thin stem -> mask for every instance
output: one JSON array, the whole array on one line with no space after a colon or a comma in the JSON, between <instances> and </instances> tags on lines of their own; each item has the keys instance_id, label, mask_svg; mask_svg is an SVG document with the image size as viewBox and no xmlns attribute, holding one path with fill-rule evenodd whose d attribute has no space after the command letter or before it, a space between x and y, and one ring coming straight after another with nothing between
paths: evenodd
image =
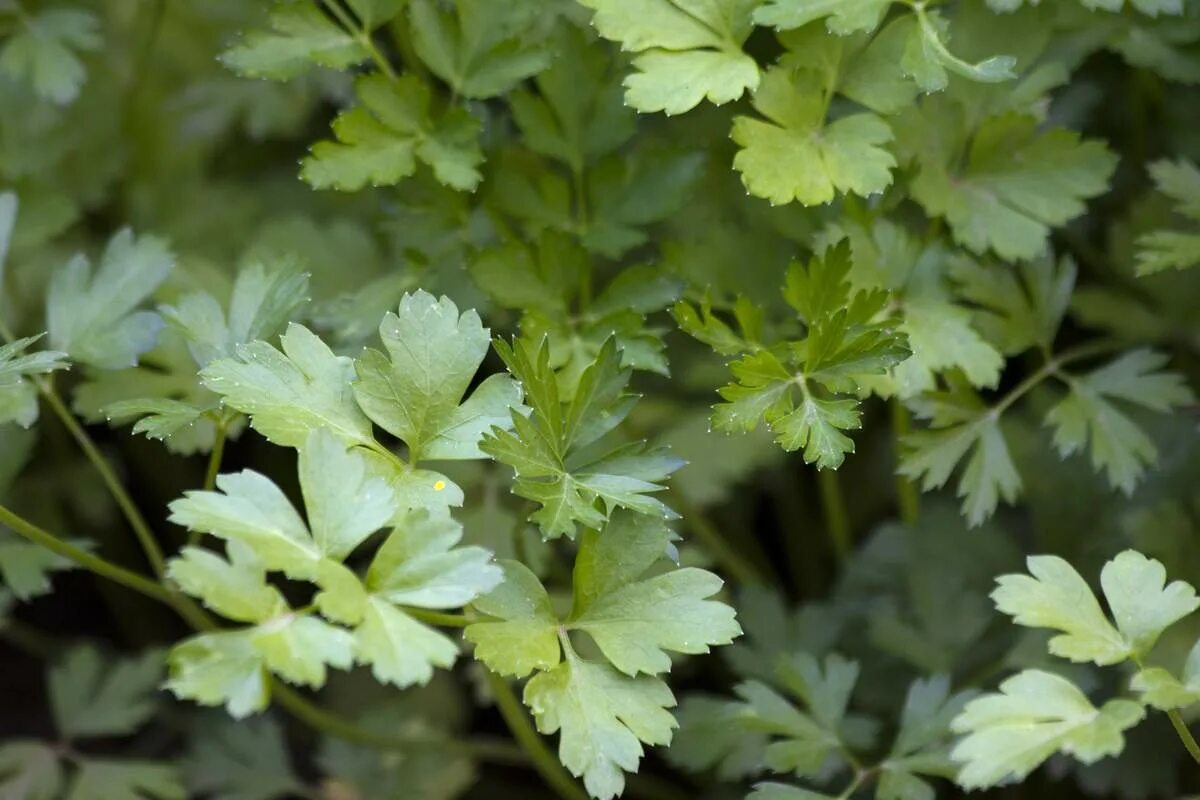
<instances>
[{"instance_id":1,"label":"thin stem","mask_svg":"<svg viewBox=\"0 0 1200 800\"><path fill-rule=\"evenodd\" d=\"M0 522L24 538L72 561L90 571L176 609L179 597L164 586L61 539L28 521L0 504Z\"/></svg>"},{"instance_id":2,"label":"thin stem","mask_svg":"<svg viewBox=\"0 0 1200 800\"><path fill-rule=\"evenodd\" d=\"M317 729L352 742L387 750L403 750L418 746L433 746L483 760L509 764L525 764L526 760L521 750L506 742L485 740L461 741L436 737L402 737L376 733L318 707L276 679L272 678L272 696L295 717ZM188 598L159 583L117 565L67 542L35 525L0 504L0 522L21 536L99 575L170 607L194 628L207 631L218 629L216 624Z\"/></svg>"},{"instance_id":3,"label":"thin stem","mask_svg":"<svg viewBox=\"0 0 1200 800\"><path fill-rule=\"evenodd\" d=\"M920 500L918 488L913 482L897 471L895 479L898 506L900 519L907 526L912 526L918 521ZM893 442L898 463L901 450L901 442L908 433L911 425L911 416L899 398L893 398L891 402Z\"/></svg>"},{"instance_id":4,"label":"thin stem","mask_svg":"<svg viewBox=\"0 0 1200 800\"><path fill-rule=\"evenodd\" d=\"M817 475L822 508L832 547L839 561L844 561L852 550L851 534L847 509L837 474L834 470L818 470Z\"/></svg>"},{"instance_id":5,"label":"thin stem","mask_svg":"<svg viewBox=\"0 0 1200 800\"><path fill-rule=\"evenodd\" d=\"M90 436L66 406L49 379L34 378L36 383L47 404L68 430L98 473L132 528L146 556L155 575L161 579L166 572L163 554L149 526L111 467L99 450Z\"/></svg>"},{"instance_id":6,"label":"thin stem","mask_svg":"<svg viewBox=\"0 0 1200 800\"><path fill-rule=\"evenodd\" d=\"M463 627L472 624L475 620L462 614L447 613L412 607L404 607L405 613L414 618L432 624L447 627Z\"/></svg>"},{"instance_id":7,"label":"thin stem","mask_svg":"<svg viewBox=\"0 0 1200 800\"><path fill-rule=\"evenodd\" d=\"M341 6L337 0L321 0L323 4L336 19L341 26L357 40L367 51L380 70L390 81L396 81L398 76L393 67L376 46L369 31L358 25Z\"/></svg>"},{"instance_id":8,"label":"thin stem","mask_svg":"<svg viewBox=\"0 0 1200 800\"><path fill-rule=\"evenodd\" d=\"M588 796L579 786L561 764L555 755L551 753L535 729L506 679L488 670L487 676L498 710L518 743L531 759L534 767L546 782L563 800L588 800Z\"/></svg>"},{"instance_id":9,"label":"thin stem","mask_svg":"<svg viewBox=\"0 0 1200 800\"><path fill-rule=\"evenodd\" d=\"M272 678L271 694L280 706L313 729L350 742L383 750L407 750L417 747L430 747L496 763L518 765L528 763L525 755L520 749L505 741L481 740L464 741L438 736L414 736L394 735L373 731L328 711L312 703L302 695L276 678Z\"/></svg>"},{"instance_id":10,"label":"thin stem","mask_svg":"<svg viewBox=\"0 0 1200 800\"><path fill-rule=\"evenodd\" d=\"M222 421L217 423L214 442L210 455L203 485L204 491L211 491L215 488L216 479L220 470L227 437L227 425Z\"/></svg>"},{"instance_id":11,"label":"thin stem","mask_svg":"<svg viewBox=\"0 0 1200 800\"><path fill-rule=\"evenodd\" d=\"M1074 362L1110 352L1121 347L1121 343L1110 340L1102 340L1085 344L1065 351L1049 360L1015 387L988 411L992 415L999 416L1019 399L1046 379L1058 373L1060 369Z\"/></svg>"},{"instance_id":12,"label":"thin stem","mask_svg":"<svg viewBox=\"0 0 1200 800\"><path fill-rule=\"evenodd\" d=\"M1200 747L1177 710L1173 709L1166 712L1178 736L1193 760L1200 764Z\"/></svg>"},{"instance_id":13,"label":"thin stem","mask_svg":"<svg viewBox=\"0 0 1200 800\"><path fill-rule=\"evenodd\" d=\"M766 585L768 582L757 566L729 543L716 526L703 512L700 508L691 504L680 496L676 495L673 500L680 508L686 528L701 541L710 555L735 579L744 584Z\"/></svg>"}]
</instances>

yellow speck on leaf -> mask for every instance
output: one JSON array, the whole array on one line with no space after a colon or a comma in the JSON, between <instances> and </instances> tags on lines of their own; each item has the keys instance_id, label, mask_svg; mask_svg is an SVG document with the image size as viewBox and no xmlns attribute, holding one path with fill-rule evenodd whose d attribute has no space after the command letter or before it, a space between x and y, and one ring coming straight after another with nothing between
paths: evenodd
<instances>
[{"instance_id":1,"label":"yellow speck on leaf","mask_svg":"<svg viewBox=\"0 0 1200 800\"><path fill-rule=\"evenodd\" d=\"M445 488L446 484L445 480L437 480L433 487L435 491L441 491Z\"/></svg>"}]
</instances>

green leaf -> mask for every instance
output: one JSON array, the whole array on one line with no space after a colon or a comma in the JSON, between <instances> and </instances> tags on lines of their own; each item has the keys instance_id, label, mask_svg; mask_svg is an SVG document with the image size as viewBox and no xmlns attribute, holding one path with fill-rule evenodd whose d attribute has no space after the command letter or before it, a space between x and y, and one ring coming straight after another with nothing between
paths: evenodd
<instances>
[{"instance_id":1,"label":"green leaf","mask_svg":"<svg viewBox=\"0 0 1200 800\"><path fill-rule=\"evenodd\" d=\"M175 768L169 764L150 761L83 758L80 762L64 800L185 800L186 794Z\"/></svg>"},{"instance_id":2,"label":"green leaf","mask_svg":"<svg viewBox=\"0 0 1200 800\"><path fill-rule=\"evenodd\" d=\"M715 769L716 775L724 781L732 781L746 776L760 769L767 738L759 732L752 731L742 724L742 703L724 698L701 695L693 695L683 700L676 715L679 727L665 756L671 764L693 773Z\"/></svg>"},{"instance_id":3,"label":"green leaf","mask_svg":"<svg viewBox=\"0 0 1200 800\"><path fill-rule=\"evenodd\" d=\"M1159 370L1167 363L1167 356L1150 350L1142 349L1127 352L1108 364L1082 376L1067 376L1070 393L1046 413L1045 423L1054 428L1054 444L1064 458L1084 448L1090 441L1092 467L1106 472L1110 485L1130 496L1146 468L1157 460L1157 449L1141 428L1112 401L1117 400L1161 412L1194 402L1194 396L1181 375Z\"/></svg>"},{"instance_id":4,"label":"green leaf","mask_svg":"<svg viewBox=\"0 0 1200 800\"><path fill-rule=\"evenodd\" d=\"M485 458L478 445L483 434L495 427L509 428L510 409L520 404L520 388L505 375L494 375L484 380L465 403L463 397L487 353L490 336L473 309L460 315L457 307L447 296L439 299L423 291L403 296L397 313L387 313L380 326L380 337L388 355L368 348L355 363L358 379L353 388L359 405L369 417L408 446L409 461Z\"/></svg>"},{"instance_id":5,"label":"green leaf","mask_svg":"<svg viewBox=\"0 0 1200 800\"><path fill-rule=\"evenodd\" d=\"M350 450L329 431L317 429L310 434L300 454L300 482L308 515L307 526L284 494L269 478L250 470L218 476L217 491L192 491L170 504L172 522L194 530L247 546L267 569L280 570L295 578L313 578L322 559L344 560L365 538L389 522L397 510L395 494L385 480L370 475L365 459L356 451Z\"/></svg>"},{"instance_id":6,"label":"green leaf","mask_svg":"<svg viewBox=\"0 0 1200 800\"><path fill-rule=\"evenodd\" d=\"M947 24L937 11L920 8L915 14L917 21L911 28L901 60L901 67L925 93L942 91L948 86L950 73L981 83L997 83L1017 78L1013 70L1017 60L1009 55L992 56L976 63L967 62L951 53L944 42L949 33Z\"/></svg>"},{"instance_id":7,"label":"green leaf","mask_svg":"<svg viewBox=\"0 0 1200 800\"><path fill-rule=\"evenodd\" d=\"M297 77L315 65L339 69L345 69L369 58L369 53L360 41L340 27L315 4L277 4L270 14L270 31L253 31L245 35L240 42L221 54L221 62L243 76L276 80L287 80Z\"/></svg>"},{"instance_id":8,"label":"green leaf","mask_svg":"<svg viewBox=\"0 0 1200 800\"><path fill-rule=\"evenodd\" d=\"M923 492L942 487L961 462L966 459L957 488L957 495L963 499L962 511L971 526L977 526L992 515L1000 499L1013 503L1023 487L1015 467L1001 425L1001 416L992 413L969 387L953 381L949 391L926 394L916 406L917 415L930 420L931 428L910 433L903 438L899 474L920 482Z\"/></svg>"},{"instance_id":9,"label":"green leaf","mask_svg":"<svg viewBox=\"0 0 1200 800\"><path fill-rule=\"evenodd\" d=\"M735 690L744 703L740 717L744 726L773 737L765 752L764 762L771 771L814 775L829 756L842 746L842 737L849 729L845 727L848 703L859 674L858 664L834 654L827 656L823 664L807 653L796 653L779 661L776 676L793 696L802 701L808 711L802 711L789 700L761 681L749 681L738 685Z\"/></svg>"},{"instance_id":10,"label":"green leaf","mask_svg":"<svg viewBox=\"0 0 1200 800\"><path fill-rule=\"evenodd\" d=\"M190 546L184 548L179 556L168 561L168 576L185 592L200 599L212 610L224 617L241 622L254 622L280 615L286 611L286 601L276 588L266 583L264 568L245 547L230 546L232 559L227 561L211 551Z\"/></svg>"},{"instance_id":11,"label":"green leaf","mask_svg":"<svg viewBox=\"0 0 1200 800\"><path fill-rule=\"evenodd\" d=\"M38 545L16 537L0 525L0 574L4 588L22 602L51 592L51 573L76 568L75 563ZM91 542L85 540L71 542L76 546L89 550Z\"/></svg>"},{"instance_id":12,"label":"green leaf","mask_svg":"<svg viewBox=\"0 0 1200 800\"><path fill-rule=\"evenodd\" d=\"M95 649L87 645L72 649L50 669L48 677L50 702L57 728L63 736L71 739L105 736L118 736L131 734L149 720L156 710L156 694L163 670L163 653L153 649L137 657L108 661Z\"/></svg>"},{"instance_id":13,"label":"green leaf","mask_svg":"<svg viewBox=\"0 0 1200 800\"><path fill-rule=\"evenodd\" d=\"M871 31L879 24L886 10L890 7L892 0L768 0L754 11L754 23L783 30L799 28L819 19L824 19L829 32L843 36L859 31Z\"/></svg>"},{"instance_id":14,"label":"green leaf","mask_svg":"<svg viewBox=\"0 0 1200 800\"><path fill-rule=\"evenodd\" d=\"M675 315L687 330L725 352L738 348L751 351L729 365L735 381L718 390L724 402L713 407L712 427L731 432L751 432L764 420L775 434L777 443L787 451L803 450L805 462L836 470L855 444L843 431L860 427L859 398L865 381L884 374L910 354L904 336L897 332L893 321L879 319L889 296L884 291L854 292L847 278L851 264L851 247L845 240L805 265L797 260L789 266L784 296L806 329L804 338L764 347L756 341L761 323L759 316L735 309L745 338L740 338L702 306L700 314L682 303L675 306Z\"/></svg>"},{"instance_id":15,"label":"green leaf","mask_svg":"<svg viewBox=\"0 0 1200 800\"><path fill-rule=\"evenodd\" d=\"M133 310L171 273L175 260L164 241L152 236L135 237L132 231L126 227L111 238L94 275L87 257L79 253L52 275L47 294L47 324L51 346L68 354L72 360L103 369L115 369L136 365L138 356L154 347L163 322L154 312Z\"/></svg>"},{"instance_id":16,"label":"green leaf","mask_svg":"<svg viewBox=\"0 0 1200 800\"><path fill-rule=\"evenodd\" d=\"M936 299L917 297L905 302L904 317L897 329L906 336L913 355L895 367L893 374L900 397L908 397L935 389L937 375L953 369L959 369L973 387L996 388L1005 359L972 325L970 312L961 305Z\"/></svg>"},{"instance_id":17,"label":"green leaf","mask_svg":"<svg viewBox=\"0 0 1200 800\"><path fill-rule=\"evenodd\" d=\"M594 10L593 25L602 37L620 43L623 49L637 53L633 61L636 71L625 80L627 104L642 112L663 111L669 115L686 112L706 99L718 105L738 99L747 90L755 90L759 80L758 68L753 59L742 51L742 45L752 30L751 13L758 0L719 0L711 3L697 4L680 0L650 0L643 2L628 0L580 0L583 5Z\"/></svg>"},{"instance_id":18,"label":"green leaf","mask_svg":"<svg viewBox=\"0 0 1200 800\"><path fill-rule=\"evenodd\" d=\"M777 66L767 71L753 96L753 106L767 121L741 116L734 119L732 138L741 147L733 162L749 192L778 205L796 200L805 205L829 204L839 192L867 196L881 192L891 184L895 159L883 146L892 140L892 131L882 119L871 113L855 113L827 123L826 115L831 87L823 85L822 77L814 71Z\"/></svg>"},{"instance_id":19,"label":"green leaf","mask_svg":"<svg viewBox=\"0 0 1200 800\"><path fill-rule=\"evenodd\" d=\"M260 262L256 262L238 272L229 302L227 315L217 299L207 292L195 292L182 296L174 306L163 306L161 311L166 322L183 336L197 365L202 368L219 358L234 356L237 345L268 339L281 333L284 326L308 300L309 282L308 275L296 272L288 263L269 270Z\"/></svg>"},{"instance_id":20,"label":"green leaf","mask_svg":"<svg viewBox=\"0 0 1200 800\"><path fill-rule=\"evenodd\" d=\"M209 409L202 408L190 403L166 398L146 398L142 399L118 401L105 406L103 410L109 422L117 424L136 420L132 428L132 434L144 434L149 438L166 441L195 426L209 413Z\"/></svg>"},{"instance_id":21,"label":"green leaf","mask_svg":"<svg viewBox=\"0 0 1200 800\"><path fill-rule=\"evenodd\" d=\"M1068 256L1056 261L1046 257L1023 263L1015 271L1010 265L959 258L952 262L950 272L959 292L972 306L974 326L1005 355L1013 355L1035 346L1049 353L1073 294L1077 271L1074 263Z\"/></svg>"},{"instance_id":22,"label":"green leaf","mask_svg":"<svg viewBox=\"0 0 1200 800\"><path fill-rule=\"evenodd\" d=\"M1077 133L1060 128L1037 132L1038 120L1028 115L1008 114L985 120L972 135L962 169L956 155L961 144L952 137L934 138L919 162L919 171L911 186L912 195L931 216L946 218L956 241L977 254L992 250L1005 260L1031 259L1043 252L1050 229L1062 225L1085 211L1084 201L1105 192L1117 158L1099 141L1081 141Z\"/></svg>"},{"instance_id":23,"label":"green leaf","mask_svg":"<svg viewBox=\"0 0 1200 800\"><path fill-rule=\"evenodd\" d=\"M711 572L694 568L675 569L648 577L642 575L665 555L672 535L661 519L624 512L616 513L602 533L584 532L573 573L574 606L565 626L570 630L583 630L594 640L610 663L620 671L633 676L642 673L657 674L671 670L667 651L689 654L708 653L710 645L728 644L741 633L732 608L722 602L705 599L719 592L724 582Z\"/></svg>"},{"instance_id":24,"label":"green leaf","mask_svg":"<svg viewBox=\"0 0 1200 800\"><path fill-rule=\"evenodd\" d=\"M881 775L876 800L933 800L936 796L934 788L921 776L955 778L957 767L950 757L951 723L975 693L967 690L951 696L949 679L944 674L926 679L918 679L910 685L901 714L899 729L890 752L881 766Z\"/></svg>"},{"instance_id":25,"label":"green leaf","mask_svg":"<svg viewBox=\"0 0 1200 800\"><path fill-rule=\"evenodd\" d=\"M1135 674L1130 683L1130 689L1140 692L1142 701L1160 710L1166 711L1186 708L1200 700L1200 645L1193 645L1187 656L1181 676L1177 677L1169 671L1161 667L1144 667Z\"/></svg>"},{"instance_id":26,"label":"green leaf","mask_svg":"<svg viewBox=\"0 0 1200 800\"><path fill-rule=\"evenodd\" d=\"M59 798L63 782L62 768L56 750L51 746L38 741L24 740L12 740L0 746L0 797L16 800L55 800Z\"/></svg>"},{"instance_id":27,"label":"green leaf","mask_svg":"<svg viewBox=\"0 0 1200 800\"><path fill-rule=\"evenodd\" d=\"M761 782L754 785L753 791L747 796L746 800L837 800L833 796L803 788L774 782Z\"/></svg>"},{"instance_id":28,"label":"green leaf","mask_svg":"<svg viewBox=\"0 0 1200 800\"><path fill-rule=\"evenodd\" d=\"M1200 232L1195 225L1200 219L1200 169L1193 162L1182 160L1176 161L1163 160L1151 163L1149 170L1158 190L1175 202L1178 215L1188 220L1190 227L1183 229L1161 229L1143 235L1138 239L1137 270L1138 275L1148 275L1167 269L1184 269L1200 263Z\"/></svg>"},{"instance_id":29,"label":"green leaf","mask_svg":"<svg viewBox=\"0 0 1200 800\"><path fill-rule=\"evenodd\" d=\"M651 676L629 677L606 665L593 663L569 655L568 659L550 671L540 672L525 685L524 701L532 711L538 730L545 735L560 734L559 759L572 774L582 778L591 797L606 800L622 794L625 786L624 772L636 772L643 753L642 744L664 745L669 743L676 723L668 709L676 705L673 694L664 682Z\"/></svg>"},{"instance_id":30,"label":"green leaf","mask_svg":"<svg viewBox=\"0 0 1200 800\"><path fill-rule=\"evenodd\" d=\"M304 791L304 785L292 768L282 729L276 720L267 715L235 722L225 718L209 720L198 729L182 767L188 788L223 800L271 800L292 796Z\"/></svg>"},{"instance_id":31,"label":"green leaf","mask_svg":"<svg viewBox=\"0 0 1200 800\"><path fill-rule=\"evenodd\" d=\"M1101 572L1101 584L1116 625L1109 620L1084 580L1069 563L1055 556L1032 556L1027 562L1031 575L1005 575L997 580L998 587L992 595L998 609L1012 616L1017 624L1062 631L1048 642L1050 653L1076 662L1091 661L1101 665L1115 664L1128 659L1140 659L1148 654L1164 630L1200 606L1192 585L1176 580L1167 586L1165 570L1161 563L1131 550L1126 550L1107 563Z\"/></svg>"},{"instance_id":32,"label":"green leaf","mask_svg":"<svg viewBox=\"0 0 1200 800\"><path fill-rule=\"evenodd\" d=\"M239 720L267 707L269 696L267 678L262 657L257 651L248 635L240 630L218 634L205 634L185 640L172 648L168 656L169 678L164 686L178 697L189 699L206 706L224 705L227 712Z\"/></svg>"},{"instance_id":33,"label":"green leaf","mask_svg":"<svg viewBox=\"0 0 1200 800\"><path fill-rule=\"evenodd\" d=\"M1098 710L1075 685L1065 678L1039 670L1027 670L1004 681L998 693L988 694L971 701L952 723L953 730L966 736L953 748L952 757L963 765L957 781L966 789L987 788L1009 779L1021 780L1053 754L1059 752L1072 756L1086 764L1120 753L1125 744L1122 732L1143 719L1144 709L1137 703L1123 699L1109 700Z\"/></svg>"},{"instance_id":34,"label":"green leaf","mask_svg":"<svg viewBox=\"0 0 1200 800\"><path fill-rule=\"evenodd\" d=\"M459 190L474 190L482 177L478 169L483 159L477 140L480 132L479 122L463 108L453 107L436 117L432 116L430 88L416 77L405 75L393 81L373 73L358 79L355 90L360 104L338 115L332 124L336 141L322 141L315 144L302 164L301 177L316 189L358 190L369 184L373 186L395 185L415 172L418 160L431 168L438 182Z\"/></svg>"},{"instance_id":35,"label":"green leaf","mask_svg":"<svg viewBox=\"0 0 1200 800\"><path fill-rule=\"evenodd\" d=\"M523 677L535 669L546 670L558 664L561 658L557 629L559 622L548 595L537 577L524 565L516 561L500 561L504 579L495 589L474 601L473 608L492 619L467 626L463 637L475 645L475 658L499 674Z\"/></svg>"},{"instance_id":36,"label":"green leaf","mask_svg":"<svg viewBox=\"0 0 1200 800\"><path fill-rule=\"evenodd\" d=\"M18 29L0 48L0 74L29 84L38 95L60 105L69 104L76 99L87 77L87 71L78 53L99 50L102 44L99 21L93 12L73 8L49 8L35 12L18 14Z\"/></svg>"},{"instance_id":37,"label":"green leaf","mask_svg":"<svg viewBox=\"0 0 1200 800\"><path fill-rule=\"evenodd\" d=\"M624 105L618 76L607 49L589 42L581 31L568 27L558 46L559 51L551 65L534 78L536 92L518 87L506 97L514 118L528 147L536 152L565 163L577 172L600 157L610 154L634 135L636 116Z\"/></svg>"},{"instance_id":38,"label":"green leaf","mask_svg":"<svg viewBox=\"0 0 1200 800\"><path fill-rule=\"evenodd\" d=\"M302 447L312 431L325 427L349 444L366 445L374 442L370 421L355 404L352 386L354 367L350 358L335 355L319 337L303 326L292 323L281 338L282 352L263 340L236 347L236 356L214 361L200 372L204 386L222 396L224 404L251 416L251 426L276 445Z\"/></svg>"},{"instance_id":39,"label":"green leaf","mask_svg":"<svg viewBox=\"0 0 1200 800\"><path fill-rule=\"evenodd\" d=\"M682 465L679 461L637 442L621 446L609 444L604 437L623 421L637 399L625 393L631 371L620 367L614 340L609 339L581 376L573 398L567 404L560 400L557 378L551 368L549 347L544 338L535 352L520 340L510 346L498 341L496 347L514 377L520 382L532 411L527 417L515 408L512 412L513 431L494 428L485 437L479 448L502 463L512 466L516 475L514 493L538 503L542 507L530 516L546 538L575 535L579 524L594 529L602 527L614 509L622 508L670 519L675 513L651 495L664 489L660 482Z\"/></svg>"},{"instance_id":40,"label":"green leaf","mask_svg":"<svg viewBox=\"0 0 1200 800\"><path fill-rule=\"evenodd\" d=\"M472 99L484 99L500 95L549 66L553 54L546 37L537 35L538 24L546 22L543 10L536 2L521 0L499 3L488 0L460 0L449 7L430 0L410 0L409 9L413 46L417 54L433 73L450 85L456 95Z\"/></svg>"},{"instance_id":41,"label":"green leaf","mask_svg":"<svg viewBox=\"0 0 1200 800\"><path fill-rule=\"evenodd\" d=\"M324 589L317 597L317 605L327 617L358 627L354 630L358 663L371 666L376 679L403 687L430 681L434 667L450 668L458 656L458 646L448 637L414 618L405 608L458 609L497 587L503 576L488 550L475 546L459 547L463 527L448 517L432 516L423 510L409 513L400 520L374 557L363 583L350 573L325 571L318 579Z\"/></svg>"},{"instance_id":42,"label":"green leaf","mask_svg":"<svg viewBox=\"0 0 1200 800\"><path fill-rule=\"evenodd\" d=\"M37 336L14 340L0 346L0 424L14 422L27 429L38 419L38 389L30 377L70 368L66 353L57 351L38 351L27 353L28 348L38 341L42 336Z\"/></svg>"}]
</instances>

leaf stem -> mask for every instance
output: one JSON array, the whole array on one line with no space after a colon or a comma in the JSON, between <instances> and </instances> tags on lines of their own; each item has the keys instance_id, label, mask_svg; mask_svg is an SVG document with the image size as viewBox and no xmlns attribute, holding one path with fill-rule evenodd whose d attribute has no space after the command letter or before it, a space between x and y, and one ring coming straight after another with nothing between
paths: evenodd
<instances>
[{"instance_id":1,"label":"leaf stem","mask_svg":"<svg viewBox=\"0 0 1200 800\"><path fill-rule=\"evenodd\" d=\"M488 670L487 675L490 687L498 709L517 742L532 760L534 767L544 780L563 800L588 800L588 796L579 786L561 764L558 759L547 747L533 726L507 680Z\"/></svg>"},{"instance_id":2,"label":"leaf stem","mask_svg":"<svg viewBox=\"0 0 1200 800\"><path fill-rule=\"evenodd\" d=\"M1010 407L1019 399L1046 379L1056 374L1062 368L1071 363L1120 349L1122 343L1107 339L1087 343L1067 350L1048 360L1037 370L1028 376L987 412L997 417Z\"/></svg>"},{"instance_id":3,"label":"leaf stem","mask_svg":"<svg viewBox=\"0 0 1200 800\"><path fill-rule=\"evenodd\" d=\"M334 16L340 25L357 40L367 51L380 70L391 81L396 81L398 76L390 62L386 59L375 44L369 31L357 24L341 6L338 0L320 0L326 9Z\"/></svg>"},{"instance_id":4,"label":"leaf stem","mask_svg":"<svg viewBox=\"0 0 1200 800\"><path fill-rule=\"evenodd\" d=\"M447 627L463 627L472 624L475 620L463 614L454 614L406 606L403 609L405 613L414 618L430 624Z\"/></svg>"},{"instance_id":5,"label":"leaf stem","mask_svg":"<svg viewBox=\"0 0 1200 800\"><path fill-rule=\"evenodd\" d=\"M167 605L181 612L180 601L187 600L161 584L118 565L64 540L30 522L4 506L0 504L0 522L22 537L76 563L83 568Z\"/></svg>"},{"instance_id":6,"label":"leaf stem","mask_svg":"<svg viewBox=\"0 0 1200 800\"><path fill-rule=\"evenodd\" d=\"M908 527L914 526L919 517L920 498L918 489L912 481L897 471L895 481L898 508L901 521ZM891 400L893 445L896 451L896 459L898 464L901 450L901 442L911 428L911 418L910 414L899 398L895 397Z\"/></svg>"},{"instance_id":7,"label":"leaf stem","mask_svg":"<svg viewBox=\"0 0 1200 800\"><path fill-rule=\"evenodd\" d=\"M215 439L210 455L203 485L203 491L211 491L215 488L216 479L220 470L227 437L227 427L224 421L219 421L216 426Z\"/></svg>"},{"instance_id":8,"label":"leaf stem","mask_svg":"<svg viewBox=\"0 0 1200 800\"><path fill-rule=\"evenodd\" d=\"M1193 736L1176 708L1166 712L1168 717L1178 736L1191 757L1196 762L1200 765L1200 746Z\"/></svg>"},{"instance_id":9,"label":"leaf stem","mask_svg":"<svg viewBox=\"0 0 1200 800\"><path fill-rule=\"evenodd\" d=\"M825 522L833 550L839 562L845 561L852 549L851 534L847 509L837 474L834 470L818 469L817 474L821 504Z\"/></svg>"},{"instance_id":10,"label":"leaf stem","mask_svg":"<svg viewBox=\"0 0 1200 800\"><path fill-rule=\"evenodd\" d=\"M500 764L521 765L527 763L527 758L520 749L505 741L486 739L460 740L438 736L413 736L395 735L373 731L315 705L301 694L276 678L271 678L271 697L297 719L314 729L350 742L382 750L405 750L417 747L434 747L460 755Z\"/></svg>"},{"instance_id":11,"label":"leaf stem","mask_svg":"<svg viewBox=\"0 0 1200 800\"><path fill-rule=\"evenodd\" d=\"M112 468L101 453L92 438L67 407L49 379L35 378L35 382L47 404L68 430L97 472L129 523L145 554L155 575L161 579L165 573L165 564L162 552L149 526Z\"/></svg>"}]
</instances>

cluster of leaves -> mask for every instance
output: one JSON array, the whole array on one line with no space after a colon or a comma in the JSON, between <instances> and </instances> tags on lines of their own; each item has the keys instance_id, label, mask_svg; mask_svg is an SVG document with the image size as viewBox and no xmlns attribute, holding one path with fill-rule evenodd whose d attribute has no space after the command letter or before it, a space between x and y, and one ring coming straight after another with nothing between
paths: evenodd
<instances>
[{"instance_id":1,"label":"cluster of leaves","mask_svg":"<svg viewBox=\"0 0 1200 800\"><path fill-rule=\"evenodd\" d=\"M655 792L649 746L726 797L916 800L1030 779L1036 792L1175 796L1178 745L1163 745L1200 700L1197 600L1195 383L1200 337L1200 140L1189 116L1200 80L1200 6L1181 0L843 0L180 0L129 11L89 0L0 0L0 638L61 655L48 672L50 740L0 743L0 796L90 798L458 797L487 763L529 760L565 798ZM26 621L61 625L53 592L93 595L80 566L162 601L188 624L132 625L129 598L93 593L133 659L50 645ZM306 764L269 705L325 730ZM493 701L527 755L472 738L497 721L469 710ZM1105 608L1074 567L1116 554L1099 572ZM1049 640L995 622L988 591L1019 626L1057 631ZM1027 575L1011 575L1025 546L1037 551ZM937 496L954 477L959 510ZM165 446L126 441L125 426ZM724 669L697 657L719 646ZM138 543L153 575L136 574ZM534 732L557 738L557 760Z\"/></svg>"}]
</instances>

